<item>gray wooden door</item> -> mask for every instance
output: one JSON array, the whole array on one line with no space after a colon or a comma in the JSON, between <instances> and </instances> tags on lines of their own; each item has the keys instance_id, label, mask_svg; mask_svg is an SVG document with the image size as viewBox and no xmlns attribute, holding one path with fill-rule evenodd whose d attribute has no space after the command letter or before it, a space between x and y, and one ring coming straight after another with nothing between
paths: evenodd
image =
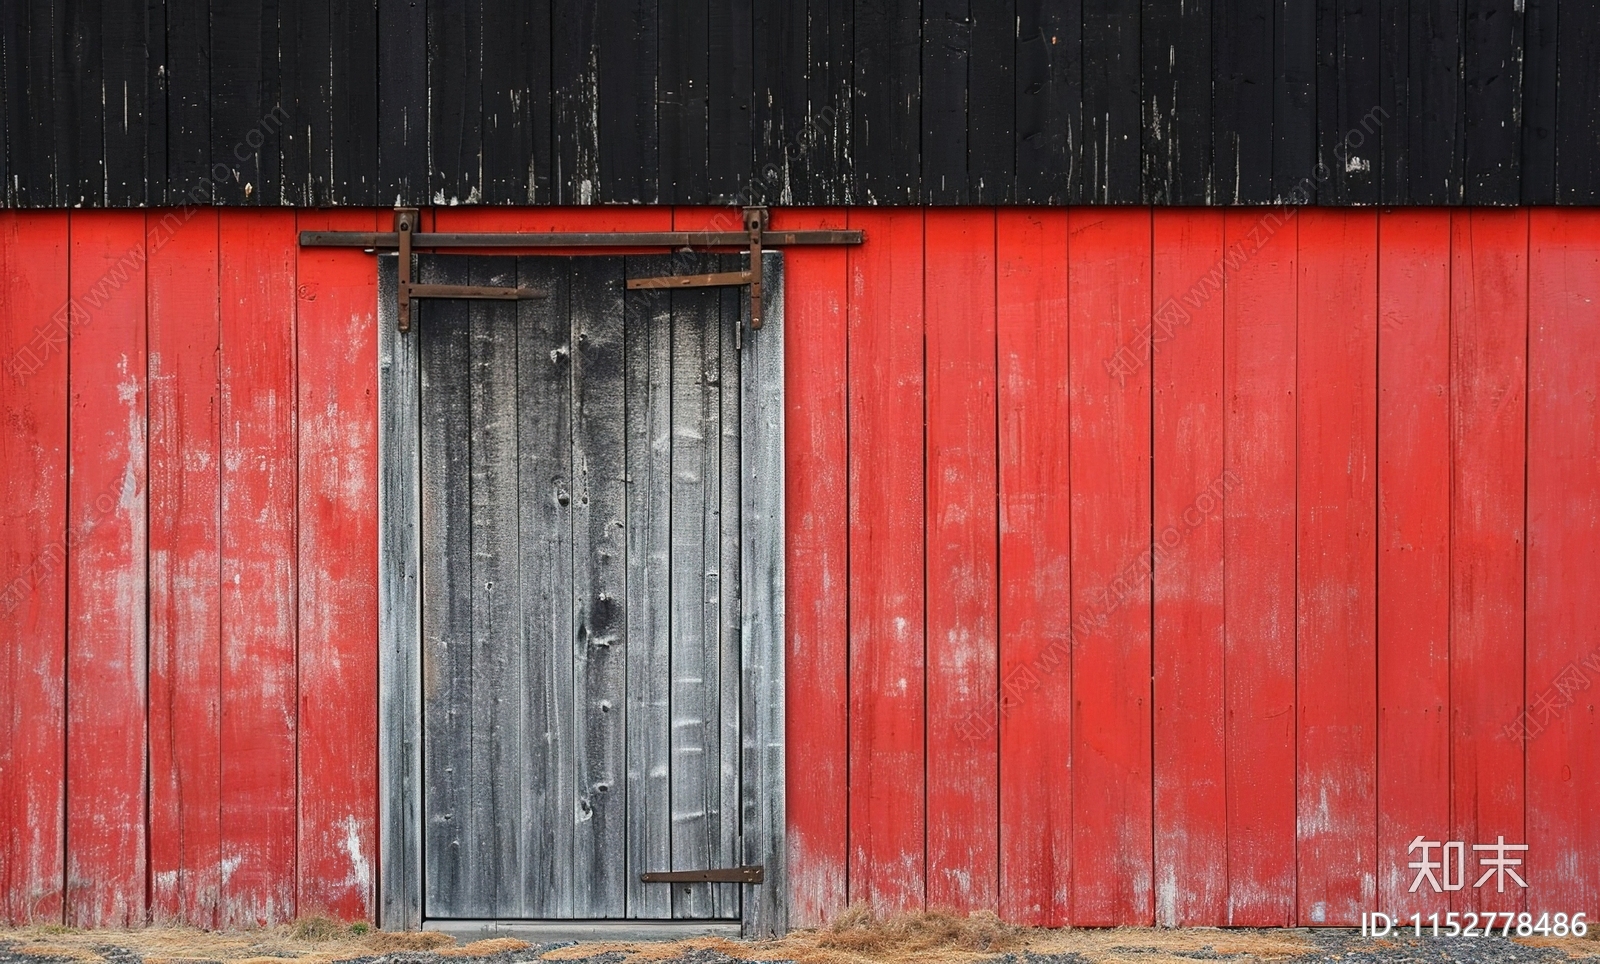
<instances>
[{"instance_id":1,"label":"gray wooden door","mask_svg":"<svg viewBox=\"0 0 1600 964\"><path fill-rule=\"evenodd\" d=\"M420 257L420 282L536 287L549 297L521 302L429 300L419 306L423 916L435 919L738 919L742 891L738 885L641 883L641 872L731 867L740 864L740 360L735 344L745 288L625 291L625 277L739 269L740 258L683 255L647 257Z\"/></svg>"}]
</instances>

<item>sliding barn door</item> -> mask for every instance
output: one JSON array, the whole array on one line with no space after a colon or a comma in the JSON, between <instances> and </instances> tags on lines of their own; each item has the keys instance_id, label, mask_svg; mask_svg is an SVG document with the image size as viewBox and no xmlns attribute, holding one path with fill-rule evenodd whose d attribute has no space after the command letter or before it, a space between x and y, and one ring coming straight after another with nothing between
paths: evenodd
<instances>
[{"instance_id":1,"label":"sliding barn door","mask_svg":"<svg viewBox=\"0 0 1600 964\"><path fill-rule=\"evenodd\" d=\"M438 919L739 919L742 887L726 883L645 883L643 872L729 868L741 864L741 451L738 328L747 288L627 291L626 277L739 269L742 259L725 257L420 257L421 283L532 287L546 297L525 301L424 300L415 311L420 373L420 467L423 916Z\"/></svg>"}]
</instances>

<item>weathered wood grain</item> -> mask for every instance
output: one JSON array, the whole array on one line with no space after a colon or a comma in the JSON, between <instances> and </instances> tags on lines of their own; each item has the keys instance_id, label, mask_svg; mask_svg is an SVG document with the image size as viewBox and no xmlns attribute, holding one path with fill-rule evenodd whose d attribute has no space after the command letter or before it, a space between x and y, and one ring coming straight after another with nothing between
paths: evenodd
<instances>
[{"instance_id":1,"label":"weathered wood grain","mask_svg":"<svg viewBox=\"0 0 1600 964\"><path fill-rule=\"evenodd\" d=\"M67 306L69 295L69 221L60 215L8 212L0 216L0 295L8 309L0 314L0 385L0 457L9 468L0 480L0 640L0 698L9 709L0 720L0 806L5 814L0 840L0 916L8 923L58 922L64 920L67 633L67 538L69 472Z\"/></svg>"},{"instance_id":2,"label":"weathered wood grain","mask_svg":"<svg viewBox=\"0 0 1600 964\"><path fill-rule=\"evenodd\" d=\"M66 626L67 630L65 784L65 921L73 927L131 926L146 921L147 840L147 593L148 577L145 215L141 213L92 212L73 215L70 248L72 322L68 352L69 369Z\"/></svg>"},{"instance_id":3,"label":"weathered wood grain","mask_svg":"<svg viewBox=\"0 0 1600 964\"><path fill-rule=\"evenodd\" d=\"M220 921L221 861L221 774L220 449L218 217L215 209L201 210L151 249L147 266L149 533L148 586L150 774L150 920L214 929Z\"/></svg>"},{"instance_id":4,"label":"weathered wood grain","mask_svg":"<svg viewBox=\"0 0 1600 964\"><path fill-rule=\"evenodd\" d=\"M1314 924L1354 926L1377 898L1376 812L1376 644L1377 212L1310 210L1300 213L1297 326L1296 649L1297 703L1297 919Z\"/></svg>"},{"instance_id":5,"label":"weathered wood grain","mask_svg":"<svg viewBox=\"0 0 1600 964\"><path fill-rule=\"evenodd\" d=\"M1450 440L1450 319L1438 306L1449 304L1450 215L1443 211L1395 211L1379 215L1377 419L1378 423L1377 586L1378 732L1377 736L1379 903L1403 914L1434 912L1436 894L1409 891L1416 874L1397 859L1418 833L1442 834L1450 824L1449 560Z\"/></svg>"}]
</instances>

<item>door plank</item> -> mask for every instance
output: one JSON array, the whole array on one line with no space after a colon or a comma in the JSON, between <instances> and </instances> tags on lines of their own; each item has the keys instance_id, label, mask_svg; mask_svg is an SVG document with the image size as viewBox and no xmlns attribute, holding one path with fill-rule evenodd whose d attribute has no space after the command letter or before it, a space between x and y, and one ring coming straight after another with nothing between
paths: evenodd
<instances>
[{"instance_id":1,"label":"door plank","mask_svg":"<svg viewBox=\"0 0 1600 964\"><path fill-rule=\"evenodd\" d=\"M570 265L566 259L521 258L518 267L518 284L547 292L547 298L519 302L517 312L518 552L522 576L520 645L524 653L524 696L520 708L525 774L520 809L526 851L522 865L523 909L532 918L561 918L573 915L574 675L572 465L572 331L570 309Z\"/></svg>"},{"instance_id":2,"label":"door plank","mask_svg":"<svg viewBox=\"0 0 1600 964\"><path fill-rule=\"evenodd\" d=\"M672 870L697 870L716 866L721 800L713 762L720 760L718 627L719 613L710 592L720 547L717 534L721 467L717 425L720 394L716 329L720 319L720 291L716 288L672 292L671 576ZM673 884L673 917L700 918L712 915L711 884ZM697 258L692 271L716 271L713 257Z\"/></svg>"},{"instance_id":3,"label":"door plank","mask_svg":"<svg viewBox=\"0 0 1600 964\"><path fill-rule=\"evenodd\" d=\"M518 543L518 440L516 302L473 300L469 305L469 413L471 430L469 472L471 647L474 680L471 799L483 832L483 891L493 918L523 915L521 805L523 792L521 713L513 710L524 702L524 665L521 633ZM510 258L475 257L468 264L470 284L506 287L516 283L516 262Z\"/></svg>"},{"instance_id":4,"label":"door plank","mask_svg":"<svg viewBox=\"0 0 1600 964\"><path fill-rule=\"evenodd\" d=\"M422 570L425 603L423 609L423 680L426 724L424 735L425 810L425 917L474 916L485 907L476 883L482 879L481 827L472 804L468 753L472 744L473 666L471 641L472 597L457 590L456 575L470 571L471 548L468 489L458 481L467 477L471 456L470 397L465 373L470 355L469 304L455 300L428 300L416 307L422 347L422 523L425 536ZM419 276L424 283L467 283L464 259L422 259Z\"/></svg>"},{"instance_id":5,"label":"door plank","mask_svg":"<svg viewBox=\"0 0 1600 964\"><path fill-rule=\"evenodd\" d=\"M573 261L571 307L574 343L573 468L573 597L575 609L576 706L574 739L577 800L575 810L575 916L613 919L626 913L622 860L627 802L622 782L624 761L625 652L625 512L624 451L623 265L619 259L578 258Z\"/></svg>"},{"instance_id":6,"label":"door plank","mask_svg":"<svg viewBox=\"0 0 1600 964\"><path fill-rule=\"evenodd\" d=\"M715 840L719 867L739 865L741 704L740 507L740 360L736 340L744 306L748 304L748 287L720 288L720 322L712 334L717 341L720 396L720 422L716 439L720 455L719 524L717 531L719 557L715 599L719 611L718 643L719 676L718 716L720 731L719 763L716 775L720 796L719 837ZM738 920L741 908L739 884L713 885L713 917ZM742 270L749 256L724 256L719 257L715 271Z\"/></svg>"},{"instance_id":7,"label":"door plank","mask_svg":"<svg viewBox=\"0 0 1600 964\"><path fill-rule=\"evenodd\" d=\"M644 289L628 293L625 311L628 511L627 552L627 637L628 641L627 766L628 789L627 910L631 918L670 919L672 887L639 882L640 873L671 869L670 696L670 582L671 330L670 293L661 289ZM638 257L626 259L628 277L665 275L675 270L672 257Z\"/></svg>"}]
</instances>

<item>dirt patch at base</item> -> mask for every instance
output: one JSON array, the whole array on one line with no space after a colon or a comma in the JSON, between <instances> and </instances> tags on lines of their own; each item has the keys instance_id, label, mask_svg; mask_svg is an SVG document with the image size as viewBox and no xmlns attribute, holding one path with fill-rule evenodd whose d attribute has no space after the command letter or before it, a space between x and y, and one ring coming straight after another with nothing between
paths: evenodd
<instances>
[{"instance_id":1,"label":"dirt patch at base","mask_svg":"<svg viewBox=\"0 0 1600 964\"><path fill-rule=\"evenodd\" d=\"M798 931L772 941L738 941L715 936L667 942L636 941L583 943L555 949L541 956L548 961L573 961L605 953L622 953L624 964L674 960L705 950L748 961L793 961L797 964L976 964L1009 953L1029 952L1042 955L1078 955L1092 964L1194 964L1194 955L1236 961L1276 961L1311 953L1316 947L1294 935L1237 930L1126 928L1086 930L1025 928L1005 923L989 912L966 916L934 912L878 917L866 908L852 907L824 929Z\"/></svg>"},{"instance_id":2,"label":"dirt patch at base","mask_svg":"<svg viewBox=\"0 0 1600 964\"><path fill-rule=\"evenodd\" d=\"M1528 947L1557 949L1565 953L1572 959L1589 959L1600 958L1600 937L1559 937L1531 936L1511 938L1514 942Z\"/></svg>"},{"instance_id":3,"label":"dirt patch at base","mask_svg":"<svg viewBox=\"0 0 1600 964\"><path fill-rule=\"evenodd\" d=\"M107 959L103 947L135 954L146 964L191 964L202 961L221 961L230 964L284 964L288 959L305 964L324 964L387 953L441 951L453 956L476 957L528 946L520 941L517 948L508 948L499 941L484 941L457 948L455 938L436 932L373 932L360 925L349 925L324 917L311 917L283 926L256 930L211 932L179 927L155 927L119 930L80 930L53 925L0 930L0 944L10 944L9 951L32 956L62 958L93 964Z\"/></svg>"}]
</instances>

